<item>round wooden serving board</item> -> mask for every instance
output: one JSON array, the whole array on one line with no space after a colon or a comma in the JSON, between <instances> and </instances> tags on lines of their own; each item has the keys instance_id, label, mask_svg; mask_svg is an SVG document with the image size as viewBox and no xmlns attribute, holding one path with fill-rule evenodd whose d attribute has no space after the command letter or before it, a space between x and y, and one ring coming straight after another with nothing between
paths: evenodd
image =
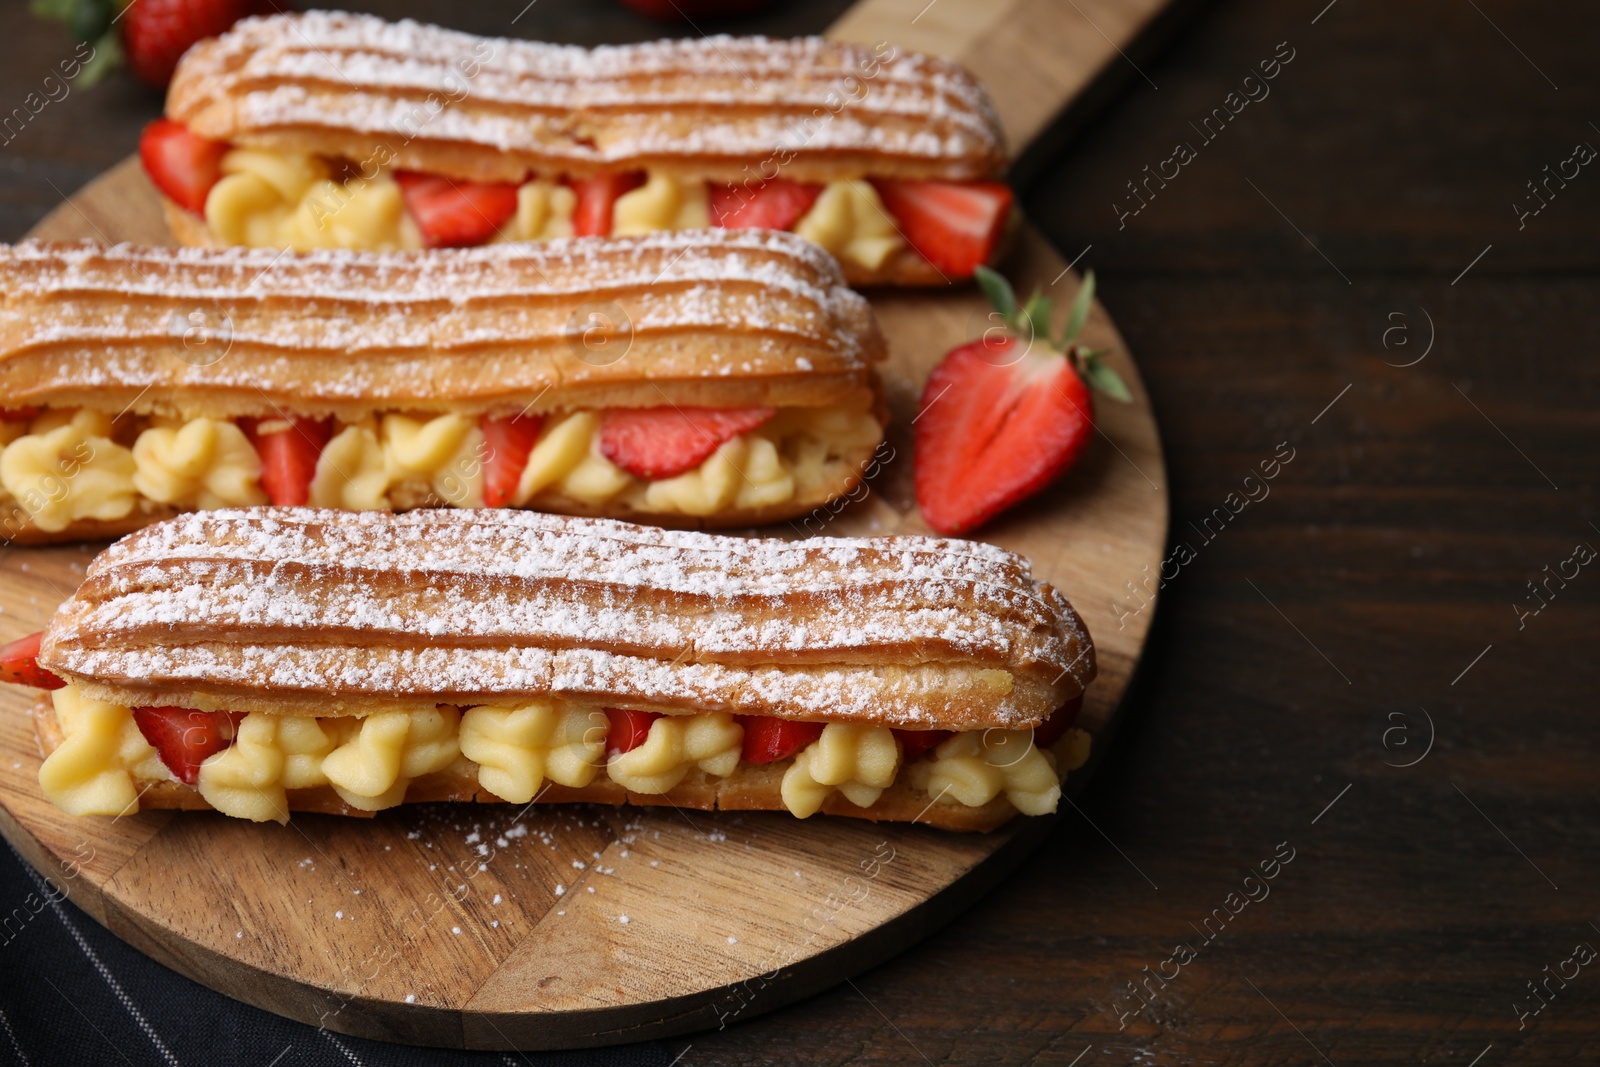
<instances>
[{"instance_id":1,"label":"round wooden serving board","mask_svg":"<svg viewBox=\"0 0 1600 1067\"><path fill-rule=\"evenodd\" d=\"M419 805L363 819L298 814L288 826L257 825L207 813L147 812L115 819L64 817L40 795L28 691L6 686L0 694L0 831L42 875L113 932L159 961L236 999L337 1032L423 1044L476 1048L554 1048L616 1043L726 1025L815 992L888 958L954 916L1002 877L1049 832L1052 818L1018 819L992 834L972 835L841 818L580 806ZM982 530L983 537L1032 559L1036 574L1068 593L1097 643L1099 670L1079 721L1094 737L1094 756L1067 784L1079 790L1106 748L1114 715L1139 656L1153 612L1116 620L1125 585L1158 568L1166 537L1167 495L1157 429L1135 367L1108 317L1098 305L1084 334L1089 345L1108 348L1135 402L1099 404L1099 438L1066 480ZM987 307L971 286L955 290L872 294L893 352L885 373L894 419L890 441L895 452L869 496L829 521L826 534L926 533L911 494L909 429L922 383L939 355L983 329ZM133 159L84 188L33 230L36 237L170 243L155 196ZM78 583L98 545L47 549L9 548L0 555L0 642L39 629ZM1006 268L1020 294L1042 284L1064 312L1080 281L1036 233L1026 227ZM963 11L991 21L994 6L1061 17L1040 0L992 4L947 0L952 33L967 41ZM873 18L902 5L897 0L856 9L839 30L877 39ZM1015 141L1029 138L1043 118L1032 94L1019 118L1000 101ZM1146 17L1161 4L1126 3ZM1070 96L1087 76L1053 91Z\"/></svg>"}]
</instances>

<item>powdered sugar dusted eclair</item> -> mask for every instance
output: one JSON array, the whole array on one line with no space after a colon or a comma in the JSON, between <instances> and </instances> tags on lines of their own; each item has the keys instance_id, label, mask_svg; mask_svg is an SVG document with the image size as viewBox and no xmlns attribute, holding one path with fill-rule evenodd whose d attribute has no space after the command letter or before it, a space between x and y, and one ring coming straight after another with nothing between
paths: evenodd
<instances>
[{"instance_id":1,"label":"powdered sugar dusted eclair","mask_svg":"<svg viewBox=\"0 0 1600 1067\"><path fill-rule=\"evenodd\" d=\"M1021 557L980 543L922 538L755 540L514 511L378 513L261 509L190 515L146 528L104 551L34 645L0 652L4 676L59 688L38 710L45 793L68 813L114 815L138 807L212 807L246 819L287 819L291 810L369 812L411 800L574 800L840 814L976 830L1055 809L1062 775L1086 758L1088 735L1068 729L1095 670L1092 642L1062 593L1034 579Z\"/></svg>"},{"instance_id":2,"label":"powdered sugar dusted eclair","mask_svg":"<svg viewBox=\"0 0 1600 1067\"><path fill-rule=\"evenodd\" d=\"M998 121L985 91L965 69L938 57L822 40L713 37L586 49L466 35L416 23L340 13L315 12L247 20L186 54L168 91L167 118L148 129L140 154L166 200L171 228L182 243L378 249L453 246L569 235L630 234L710 226L794 230L838 256L851 283L936 284L965 277L995 256L1011 215L1012 193L999 179L1007 160Z\"/></svg>"},{"instance_id":3,"label":"powdered sugar dusted eclair","mask_svg":"<svg viewBox=\"0 0 1600 1067\"><path fill-rule=\"evenodd\" d=\"M687 525L746 525L802 515L848 492L870 467L885 421L871 364L885 356L883 339L865 301L847 289L831 257L794 235L759 231L698 231L611 239L591 238L425 253L281 252L28 243L0 250L0 509L7 539L36 542L120 533L182 510L278 503L362 509L432 506L513 506Z\"/></svg>"}]
</instances>

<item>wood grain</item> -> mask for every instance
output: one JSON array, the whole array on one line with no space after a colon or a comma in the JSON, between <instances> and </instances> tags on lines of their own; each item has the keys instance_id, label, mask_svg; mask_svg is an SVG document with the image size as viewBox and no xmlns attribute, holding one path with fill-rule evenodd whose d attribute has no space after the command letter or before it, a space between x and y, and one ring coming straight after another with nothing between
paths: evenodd
<instances>
[{"instance_id":1,"label":"wood grain","mask_svg":"<svg viewBox=\"0 0 1600 1067\"><path fill-rule=\"evenodd\" d=\"M949 835L917 827L678 811L424 806L391 812L369 821L299 816L286 828L252 826L209 815L140 814L117 820L66 820L40 797L23 694L0 695L0 792L0 829L38 869L49 872L77 859L82 872L68 882L71 898L121 937L182 973L254 1005L341 1032L443 1046L553 1048L617 1042L723 1025L798 999L888 957L941 924L994 884L1049 831L1052 819L1020 820L991 835ZM1114 714L1143 646L1151 612L1122 627L1109 609L1122 582L1159 563L1166 532L1166 491L1159 439L1137 371L1104 310L1097 306L1084 336L1104 348L1136 393L1133 405L1101 405L1099 442L1062 484L983 531L986 538L1031 557L1038 573L1079 602L1100 654L1101 676L1090 691L1082 722L1096 737L1096 757L1068 785L1076 792L1105 751ZM911 498L909 431L925 374L944 351L986 325L985 307L975 292L879 293L873 298L893 349L888 370L895 456L869 498L828 522L828 533L926 532ZM156 201L135 160L98 178L34 230L39 236L166 242ZM0 562L0 638L35 630L80 576L92 547L10 552ZM1039 284L1065 303L1079 281L1034 230L1025 229L1008 270L1021 290ZM943 0L952 34L981 3ZM1030 94L1068 91L1048 78L1021 82ZM1006 120L1028 129L1026 108Z\"/></svg>"}]
</instances>

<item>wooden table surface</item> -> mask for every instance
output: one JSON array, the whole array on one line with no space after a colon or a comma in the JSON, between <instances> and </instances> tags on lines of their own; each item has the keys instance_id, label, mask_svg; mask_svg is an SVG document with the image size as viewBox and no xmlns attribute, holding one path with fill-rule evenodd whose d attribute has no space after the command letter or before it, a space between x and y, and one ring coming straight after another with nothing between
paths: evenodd
<instances>
[{"instance_id":1,"label":"wooden table surface","mask_svg":"<svg viewBox=\"0 0 1600 1067\"><path fill-rule=\"evenodd\" d=\"M1120 96L1053 158L1037 161L1025 205L1065 254L1099 271L1101 294L1143 368L1161 420L1171 478L1174 552L1163 576L1128 575L1127 611L1140 610L1139 586L1166 578L1155 634L1109 763L1041 851L974 910L889 964L792 1008L685 1040L684 1067L727 1063L1286 1064L1564 1064L1600 1062L1600 969L1579 965L1600 943L1600 741L1593 723L1599 678L1600 568L1583 563L1600 543L1595 494L1600 421L1600 171L1576 164L1600 144L1593 50L1600 11L1546 0L1240 1L1204 6L1167 46L1137 62ZM14 239L77 186L127 154L160 102L119 78L51 104L0 149L0 237ZM0 14L0 101L21 100L66 52L63 38L10 3ZM540 0L513 32L580 43L647 38L657 31L607 4ZM521 5L412 2L382 8L480 32L502 32ZM846 4L796 5L715 28L785 33L822 29ZM1277 57L1277 77L1265 83L1244 78Z\"/></svg>"}]
</instances>

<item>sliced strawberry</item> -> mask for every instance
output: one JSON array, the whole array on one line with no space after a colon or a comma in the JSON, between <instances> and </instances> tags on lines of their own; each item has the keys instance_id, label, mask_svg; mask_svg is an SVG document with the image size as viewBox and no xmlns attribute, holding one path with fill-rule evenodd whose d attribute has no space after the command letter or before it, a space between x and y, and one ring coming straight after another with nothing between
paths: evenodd
<instances>
[{"instance_id":1,"label":"sliced strawberry","mask_svg":"<svg viewBox=\"0 0 1600 1067\"><path fill-rule=\"evenodd\" d=\"M979 525L1046 486L1075 462L1093 434L1091 393L1066 356L1038 344L1023 354L1022 343L1012 336L990 337L954 349L931 374L921 399L922 411L915 425L915 487L919 507L928 524L941 533L954 536Z\"/></svg>"},{"instance_id":2,"label":"sliced strawberry","mask_svg":"<svg viewBox=\"0 0 1600 1067\"><path fill-rule=\"evenodd\" d=\"M603 411L601 435L601 452L613 463L632 474L645 479L669 478L695 468L727 441L761 426L776 413L773 407L729 409L667 406L644 408L614 408Z\"/></svg>"},{"instance_id":3,"label":"sliced strawberry","mask_svg":"<svg viewBox=\"0 0 1600 1067\"><path fill-rule=\"evenodd\" d=\"M426 245L431 248L472 246L487 242L516 213L518 198L516 184L475 182L419 173L399 171L395 175L408 210L421 231Z\"/></svg>"},{"instance_id":4,"label":"sliced strawberry","mask_svg":"<svg viewBox=\"0 0 1600 1067\"><path fill-rule=\"evenodd\" d=\"M262 463L261 483L272 504L280 506L303 506L309 501L310 489L320 455L332 436L332 420L319 420L292 416L285 420L280 418L241 420L241 427L253 444ZM289 428L262 433L259 426L284 421L290 422Z\"/></svg>"},{"instance_id":5,"label":"sliced strawberry","mask_svg":"<svg viewBox=\"0 0 1600 1067\"><path fill-rule=\"evenodd\" d=\"M48 690L60 689L67 684L64 680L39 666L37 661L42 639L42 631L24 637L0 647L0 683L25 685Z\"/></svg>"},{"instance_id":6,"label":"sliced strawberry","mask_svg":"<svg viewBox=\"0 0 1600 1067\"><path fill-rule=\"evenodd\" d=\"M904 759L908 761L930 750L954 734L951 730L914 730L894 729L893 733L900 740Z\"/></svg>"},{"instance_id":7,"label":"sliced strawberry","mask_svg":"<svg viewBox=\"0 0 1600 1067\"><path fill-rule=\"evenodd\" d=\"M874 183L890 214L894 216L910 244L944 274L954 279L970 277L978 266L988 263L995 253L1011 210L1014 193L1003 183L989 181L957 182L914 180L881 180Z\"/></svg>"},{"instance_id":8,"label":"sliced strawberry","mask_svg":"<svg viewBox=\"0 0 1600 1067\"><path fill-rule=\"evenodd\" d=\"M13 422L27 422L37 417L41 410L39 407L16 407L12 408L0 408L0 421Z\"/></svg>"},{"instance_id":9,"label":"sliced strawberry","mask_svg":"<svg viewBox=\"0 0 1600 1067\"><path fill-rule=\"evenodd\" d=\"M611 234L614 202L625 193L645 183L645 173L640 171L596 175L592 177L573 179L569 182L576 193L577 201L572 221L575 236L606 236Z\"/></svg>"},{"instance_id":10,"label":"sliced strawberry","mask_svg":"<svg viewBox=\"0 0 1600 1067\"><path fill-rule=\"evenodd\" d=\"M1034 743L1041 748L1050 748L1064 735L1074 722L1082 707L1084 697L1080 694L1055 711L1039 726L1034 729Z\"/></svg>"},{"instance_id":11,"label":"sliced strawberry","mask_svg":"<svg viewBox=\"0 0 1600 1067\"><path fill-rule=\"evenodd\" d=\"M664 713L612 708L604 708L608 723L607 749L611 753L626 753L643 744L647 738L653 722Z\"/></svg>"},{"instance_id":12,"label":"sliced strawberry","mask_svg":"<svg viewBox=\"0 0 1600 1067\"><path fill-rule=\"evenodd\" d=\"M483 497L486 507L508 507L514 495L530 454L538 438L543 420L539 415L520 415L507 418L484 415L480 422L487 449L483 475Z\"/></svg>"},{"instance_id":13,"label":"sliced strawberry","mask_svg":"<svg viewBox=\"0 0 1600 1067\"><path fill-rule=\"evenodd\" d=\"M208 192L222 177L221 160L230 148L228 144L199 137L180 124L166 119L157 119L145 127L140 142L140 158L145 170L158 189L171 200L195 214L203 214Z\"/></svg>"},{"instance_id":14,"label":"sliced strawberry","mask_svg":"<svg viewBox=\"0 0 1600 1067\"><path fill-rule=\"evenodd\" d=\"M155 747L163 763L178 779L191 786L197 785L200 766L206 758L231 746L235 737L237 725L245 714L225 711L210 712L174 707L140 707L133 710L135 723L148 743Z\"/></svg>"},{"instance_id":15,"label":"sliced strawberry","mask_svg":"<svg viewBox=\"0 0 1600 1067\"><path fill-rule=\"evenodd\" d=\"M713 186L710 199L710 213L714 226L724 228L760 228L778 230L788 230L809 211L823 190L821 183L803 183L775 177L754 188L741 183Z\"/></svg>"},{"instance_id":16,"label":"sliced strawberry","mask_svg":"<svg viewBox=\"0 0 1600 1067\"><path fill-rule=\"evenodd\" d=\"M754 764L768 764L791 757L820 737L826 724L819 722L804 722L766 716L742 715L736 717L744 729L741 760Z\"/></svg>"}]
</instances>

